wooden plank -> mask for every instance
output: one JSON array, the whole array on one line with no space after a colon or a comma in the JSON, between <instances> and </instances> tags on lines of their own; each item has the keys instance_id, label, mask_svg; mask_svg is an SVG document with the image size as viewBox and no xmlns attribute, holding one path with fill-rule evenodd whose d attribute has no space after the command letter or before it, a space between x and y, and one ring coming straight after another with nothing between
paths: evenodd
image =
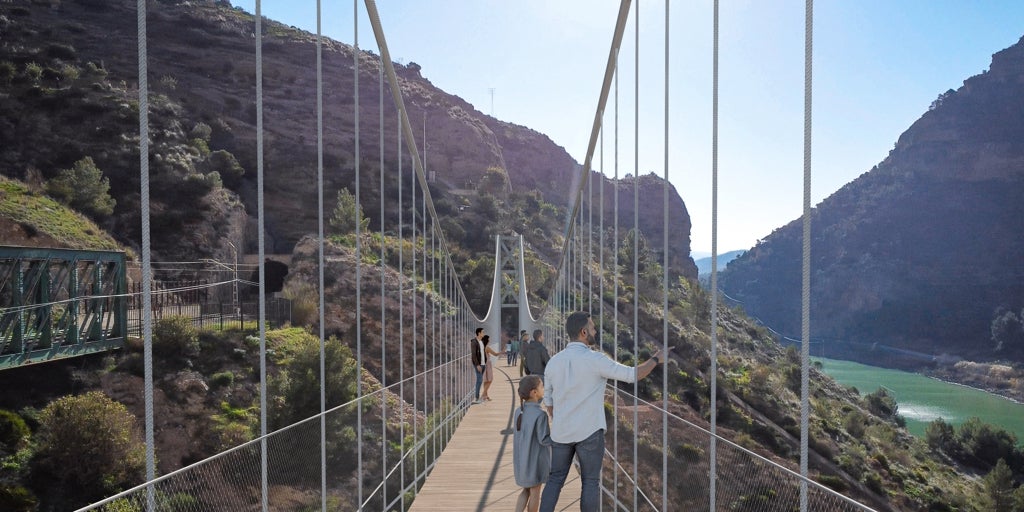
<instances>
[{"instance_id":1,"label":"wooden plank","mask_svg":"<svg viewBox=\"0 0 1024 512\"><path fill-rule=\"evenodd\" d=\"M409 509L412 512L432 512L514 510L521 488L515 485L512 462L513 453L512 420L514 410L518 405L517 389L519 377L517 366L506 366L502 360L495 368L495 378L489 393L493 401L471 406ZM572 469L562 490L556 510L578 510L581 485L578 473Z\"/></svg>"}]
</instances>

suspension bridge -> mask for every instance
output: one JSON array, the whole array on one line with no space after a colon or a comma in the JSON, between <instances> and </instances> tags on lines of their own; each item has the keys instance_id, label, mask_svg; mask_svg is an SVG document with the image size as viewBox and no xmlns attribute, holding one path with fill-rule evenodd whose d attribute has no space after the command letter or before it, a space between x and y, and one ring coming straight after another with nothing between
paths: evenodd
<instances>
[{"instance_id":1,"label":"suspension bridge","mask_svg":"<svg viewBox=\"0 0 1024 512\"><path fill-rule=\"evenodd\" d=\"M661 267L661 326L641 323L639 291L653 285L640 282L638 238L633 237L632 270L620 268L618 245L624 231L639 231L636 215L632 226L608 226L592 212L618 200L618 186L606 197L603 180L593 180L591 170L605 172L603 142L606 132L618 133L619 51L628 22L639 17L639 3L621 1L585 158L573 197L550 290L534 291L546 299L540 308L530 309L522 236L499 236L495 241L495 263L489 311L481 318L473 312L432 199L419 141L412 127L374 0L364 1L380 60L378 102L381 128L380 184L390 172L413 193L379 198L380 227L355 224L354 354L362 374L353 401L328 408L321 384L321 414L270 432L267 419L266 321L268 314L265 259L261 2L256 2L255 22L259 280L260 430L258 438L169 473L157 475L154 450L152 326L154 313L149 218L149 145L146 1L138 0L138 38L140 159L142 238L140 335L144 339L146 482L79 510L402 510L513 510L518 492L511 475L511 424L518 367L498 365L491 403L472 405L474 384L468 342L477 326L496 336L504 330L543 330L550 353L558 352L567 341L563 320L573 311L588 311L596 321L610 357L637 362L644 348L676 345L679 334L668 324L669 265ZM609 420L601 484L602 510L873 510L870 506L818 484L809 469L815 455L808 450L808 344L802 344L800 465L756 453L719 434L714 413L706 427L685 419L680 401L669 396L670 364L663 364L650 378L661 391L653 397L635 385L609 385L605 395ZM29 329L33 318L52 318L53 308L34 313L24 303L24 280L47 281L49 266L29 257L9 270L19 285L18 311L3 318L14 334L4 339L4 363L21 364L46 350L67 355L115 348L105 340L123 337L127 320L99 312L95 327L72 320L61 333ZM68 304L108 304L98 298L126 296L108 275L124 275L123 256L97 253L64 266L58 280L69 284ZM322 60L318 1L317 66L318 204L320 383L324 383L325 278ZM385 234L385 202L398 203L398 278L389 280L384 243L376 265L363 261L370 232ZM709 389L712 412L717 408L717 262L712 264ZM383 120L387 89L399 120L397 170L384 166ZM810 186L810 125L812 2L807 1L805 188ZM355 23L355 193L357 205L372 207L360 194L359 31ZM670 255L668 200L668 89L666 85L663 255ZM804 339L808 339L808 270L809 194L805 194ZM557 509L578 509L579 475L572 473ZM717 111L718 7L715 3L715 110L713 174L717 177ZM388 315L385 307L370 308L364 292L399 302L397 318ZM370 353L368 320L379 308L379 347ZM668 83L669 2L665 2L665 78ZM58 313L77 320L81 314L68 306ZM379 357L379 369L371 373L362 364ZM619 281L633 278L629 294ZM37 296L34 301L49 303L51 297ZM886 510L884 499L870 505ZM614 120L605 112L615 103ZM634 179L634 205L640 201ZM620 182L616 160L614 182Z\"/></svg>"}]
</instances>

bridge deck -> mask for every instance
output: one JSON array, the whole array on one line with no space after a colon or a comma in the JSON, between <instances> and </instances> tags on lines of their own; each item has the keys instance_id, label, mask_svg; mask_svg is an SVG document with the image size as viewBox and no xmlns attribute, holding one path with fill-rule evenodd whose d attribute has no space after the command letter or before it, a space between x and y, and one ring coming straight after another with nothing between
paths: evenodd
<instances>
[{"instance_id":1,"label":"bridge deck","mask_svg":"<svg viewBox=\"0 0 1024 512\"><path fill-rule=\"evenodd\" d=\"M518 401L516 392L519 378L518 367L506 366L502 359L495 368L495 378L490 390L492 401L471 407L411 506L410 512L451 511L473 511L514 510L521 488L515 485L512 462L513 439L511 420ZM572 470L563 488L556 510L577 510L581 483L578 474Z\"/></svg>"}]
</instances>

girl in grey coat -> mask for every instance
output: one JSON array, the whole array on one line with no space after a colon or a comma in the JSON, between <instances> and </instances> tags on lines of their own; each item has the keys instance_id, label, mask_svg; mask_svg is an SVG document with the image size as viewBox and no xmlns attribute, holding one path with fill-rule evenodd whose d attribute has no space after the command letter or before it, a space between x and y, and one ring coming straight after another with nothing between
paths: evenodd
<instances>
[{"instance_id":1,"label":"girl in grey coat","mask_svg":"<svg viewBox=\"0 0 1024 512\"><path fill-rule=\"evenodd\" d=\"M520 380L518 392L522 402L520 409L515 412L514 421L516 428L513 438L513 465L516 484L523 488L517 500L516 512L535 512L539 509L542 486L547 479L550 471L550 447L551 443L548 417L541 407L544 392L543 381L536 375L527 375Z\"/></svg>"}]
</instances>

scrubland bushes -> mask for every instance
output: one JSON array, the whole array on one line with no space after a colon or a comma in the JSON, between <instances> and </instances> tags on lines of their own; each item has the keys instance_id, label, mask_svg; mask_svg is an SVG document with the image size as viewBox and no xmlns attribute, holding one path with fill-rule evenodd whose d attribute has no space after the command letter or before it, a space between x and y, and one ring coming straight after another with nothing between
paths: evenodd
<instances>
[{"instance_id":1,"label":"scrubland bushes","mask_svg":"<svg viewBox=\"0 0 1024 512\"><path fill-rule=\"evenodd\" d=\"M39 415L39 429L34 436L37 447L32 462L33 480L40 482L39 486L61 495L49 497L70 506L89 503L143 481L145 459L144 445L140 439L135 418L124 405L114 401L101 392L93 391L82 395L62 397L50 403Z\"/></svg>"}]
</instances>

